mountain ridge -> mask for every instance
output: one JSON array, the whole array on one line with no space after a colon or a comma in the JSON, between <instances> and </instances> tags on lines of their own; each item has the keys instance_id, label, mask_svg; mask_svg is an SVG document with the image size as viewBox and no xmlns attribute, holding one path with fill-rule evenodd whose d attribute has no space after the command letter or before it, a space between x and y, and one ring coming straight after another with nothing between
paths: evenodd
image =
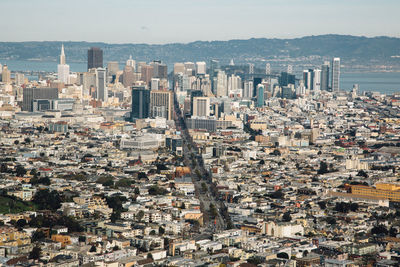
<instances>
[{"instance_id":1,"label":"mountain ridge","mask_svg":"<svg viewBox=\"0 0 400 267\"><path fill-rule=\"evenodd\" d=\"M399 65L399 60L391 57L400 55L400 38L396 37L384 36L371 37L347 35L329 34L325 35L313 35L289 39L269 38L234 39L226 41L197 41L186 43L152 44L138 43L131 43L117 44L101 42L71 41L40 41L18 42L0 42L0 59L27 60L37 59L53 61L58 60L61 44L64 44L67 58L70 62L85 62L88 48L92 46L97 46L103 48L105 62L110 61L124 62L131 54L135 60L142 61L161 60L168 63L187 61L208 61L212 59L217 59L224 63L228 63L232 58L239 63L255 62L256 64L268 60L302 58L306 61L314 58L321 60L335 56L343 58L344 63L361 64L378 64Z\"/></svg>"}]
</instances>

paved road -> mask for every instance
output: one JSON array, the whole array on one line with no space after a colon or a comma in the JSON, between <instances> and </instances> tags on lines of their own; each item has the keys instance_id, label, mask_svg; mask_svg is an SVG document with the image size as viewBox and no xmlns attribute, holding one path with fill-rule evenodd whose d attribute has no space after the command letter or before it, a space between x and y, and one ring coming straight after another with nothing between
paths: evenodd
<instances>
[{"instance_id":1,"label":"paved road","mask_svg":"<svg viewBox=\"0 0 400 267\"><path fill-rule=\"evenodd\" d=\"M185 166L191 166L191 172L192 180L195 186L196 195L200 201L204 215L204 225L202 231L212 233L218 232L226 229L226 224L220 211L220 208L223 203L215 198L212 194L211 188L212 184L207 178L209 174L204 167L203 160L196 150L195 145L190 136L185 124L178 106L175 104L175 119L176 125L181 131L181 135L183 143L183 153ZM214 219L209 217L210 205L212 204L216 207L217 214ZM205 192L202 188L203 183L206 185L207 189ZM201 178L200 180L197 174L200 173ZM196 165L192 166L193 161Z\"/></svg>"}]
</instances>

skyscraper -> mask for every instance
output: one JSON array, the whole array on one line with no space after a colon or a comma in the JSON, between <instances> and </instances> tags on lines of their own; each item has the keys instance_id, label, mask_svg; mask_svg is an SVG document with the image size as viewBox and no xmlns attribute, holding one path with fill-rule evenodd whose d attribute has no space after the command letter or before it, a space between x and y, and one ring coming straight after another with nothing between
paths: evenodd
<instances>
[{"instance_id":1,"label":"skyscraper","mask_svg":"<svg viewBox=\"0 0 400 267\"><path fill-rule=\"evenodd\" d=\"M69 84L70 82L69 76L70 74L70 70L69 65L66 64L66 62L64 50L64 46L62 45L61 49L60 58L60 63L59 63L57 68L58 72L58 80L63 83L65 84Z\"/></svg>"},{"instance_id":2,"label":"skyscraper","mask_svg":"<svg viewBox=\"0 0 400 267\"><path fill-rule=\"evenodd\" d=\"M97 68L96 71L96 87L97 91L96 95L96 99L103 101L101 102L106 102L108 99L108 89L106 85L106 70L103 68Z\"/></svg>"},{"instance_id":3,"label":"skyscraper","mask_svg":"<svg viewBox=\"0 0 400 267\"><path fill-rule=\"evenodd\" d=\"M307 70L303 70L303 78L304 84L306 88L306 89L313 90L313 86L314 82L313 83L314 76L313 69L309 69Z\"/></svg>"},{"instance_id":4,"label":"skyscraper","mask_svg":"<svg viewBox=\"0 0 400 267\"><path fill-rule=\"evenodd\" d=\"M2 82L5 83L10 83L11 81L11 74L10 70L9 70L7 65L4 65L2 68Z\"/></svg>"},{"instance_id":5,"label":"skyscraper","mask_svg":"<svg viewBox=\"0 0 400 267\"><path fill-rule=\"evenodd\" d=\"M219 70L217 76L213 79L215 79L214 86L216 87L215 89L215 93L217 97L221 97L226 96L228 95L227 84L227 76L225 73L225 71Z\"/></svg>"},{"instance_id":6,"label":"skyscraper","mask_svg":"<svg viewBox=\"0 0 400 267\"><path fill-rule=\"evenodd\" d=\"M264 95L265 89L263 85L262 84L258 84L257 87L257 101L256 106L259 107L263 107L264 105Z\"/></svg>"},{"instance_id":7,"label":"skyscraper","mask_svg":"<svg viewBox=\"0 0 400 267\"><path fill-rule=\"evenodd\" d=\"M162 117L167 119L168 120L172 120L173 102L173 92L171 91L162 91L156 90L158 91L151 91L150 94L150 116L155 118L156 117Z\"/></svg>"},{"instance_id":8,"label":"skyscraper","mask_svg":"<svg viewBox=\"0 0 400 267\"><path fill-rule=\"evenodd\" d=\"M91 47L88 51L88 70L94 68L103 68L103 50L97 47Z\"/></svg>"},{"instance_id":9,"label":"skyscraper","mask_svg":"<svg viewBox=\"0 0 400 267\"><path fill-rule=\"evenodd\" d=\"M332 62L332 84L331 89L332 87L332 92L339 92L340 90L340 58L334 58Z\"/></svg>"},{"instance_id":10,"label":"skyscraper","mask_svg":"<svg viewBox=\"0 0 400 267\"><path fill-rule=\"evenodd\" d=\"M207 97L194 97L193 100L193 116L203 117L207 117L210 116L210 99Z\"/></svg>"},{"instance_id":11,"label":"skyscraper","mask_svg":"<svg viewBox=\"0 0 400 267\"><path fill-rule=\"evenodd\" d=\"M295 75L287 73L288 72L281 72L281 76L279 78L279 84L281 87L286 86L288 86L290 84L295 84Z\"/></svg>"},{"instance_id":12,"label":"skyscraper","mask_svg":"<svg viewBox=\"0 0 400 267\"><path fill-rule=\"evenodd\" d=\"M254 89L253 85L253 81L247 81L245 82L244 83L243 94L243 98L245 99L249 99L253 97L253 93Z\"/></svg>"},{"instance_id":13,"label":"skyscraper","mask_svg":"<svg viewBox=\"0 0 400 267\"><path fill-rule=\"evenodd\" d=\"M141 80L145 82L146 86L149 86L150 84L150 82L153 77L154 71L154 67L150 65L143 65L145 66L141 66Z\"/></svg>"},{"instance_id":14,"label":"skyscraper","mask_svg":"<svg viewBox=\"0 0 400 267\"><path fill-rule=\"evenodd\" d=\"M206 73L206 62L196 62L196 70L197 74L201 75L205 75Z\"/></svg>"},{"instance_id":15,"label":"skyscraper","mask_svg":"<svg viewBox=\"0 0 400 267\"><path fill-rule=\"evenodd\" d=\"M143 86L139 86L137 87L133 87L132 90L132 105L131 118L132 120L137 119L149 118L150 102L150 90L148 90Z\"/></svg>"},{"instance_id":16,"label":"skyscraper","mask_svg":"<svg viewBox=\"0 0 400 267\"><path fill-rule=\"evenodd\" d=\"M126 62L126 66L129 66L133 68L134 71L136 67L136 61L132 59L132 58L131 54L129 58Z\"/></svg>"},{"instance_id":17,"label":"skyscraper","mask_svg":"<svg viewBox=\"0 0 400 267\"><path fill-rule=\"evenodd\" d=\"M321 89L321 70L319 69L314 69L313 74L313 88L314 92L319 92Z\"/></svg>"},{"instance_id":18,"label":"skyscraper","mask_svg":"<svg viewBox=\"0 0 400 267\"><path fill-rule=\"evenodd\" d=\"M326 61L321 67L321 90L329 91L329 61Z\"/></svg>"}]
</instances>

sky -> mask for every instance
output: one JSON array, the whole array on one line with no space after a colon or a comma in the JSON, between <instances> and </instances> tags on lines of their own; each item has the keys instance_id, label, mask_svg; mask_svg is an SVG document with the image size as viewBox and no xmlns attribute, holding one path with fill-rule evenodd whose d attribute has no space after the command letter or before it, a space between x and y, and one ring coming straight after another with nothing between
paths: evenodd
<instances>
[{"instance_id":1,"label":"sky","mask_svg":"<svg viewBox=\"0 0 400 267\"><path fill-rule=\"evenodd\" d=\"M311 35L332 34L345 34L361 36L385 36L400 37L400 0L233 0L0 0L0 10L2 25L0 41L82 41L116 43L148 43L152 44L185 43L199 40L204 41L257 38L294 38Z\"/></svg>"}]
</instances>

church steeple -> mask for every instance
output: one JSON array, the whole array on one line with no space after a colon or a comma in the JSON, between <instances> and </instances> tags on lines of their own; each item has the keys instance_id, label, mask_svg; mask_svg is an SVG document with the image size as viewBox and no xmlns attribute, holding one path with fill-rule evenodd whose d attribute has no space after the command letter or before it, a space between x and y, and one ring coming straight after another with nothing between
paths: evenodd
<instances>
[{"instance_id":1,"label":"church steeple","mask_svg":"<svg viewBox=\"0 0 400 267\"><path fill-rule=\"evenodd\" d=\"M60 57L60 65L65 65L66 63L64 49L63 43L62 45Z\"/></svg>"}]
</instances>

